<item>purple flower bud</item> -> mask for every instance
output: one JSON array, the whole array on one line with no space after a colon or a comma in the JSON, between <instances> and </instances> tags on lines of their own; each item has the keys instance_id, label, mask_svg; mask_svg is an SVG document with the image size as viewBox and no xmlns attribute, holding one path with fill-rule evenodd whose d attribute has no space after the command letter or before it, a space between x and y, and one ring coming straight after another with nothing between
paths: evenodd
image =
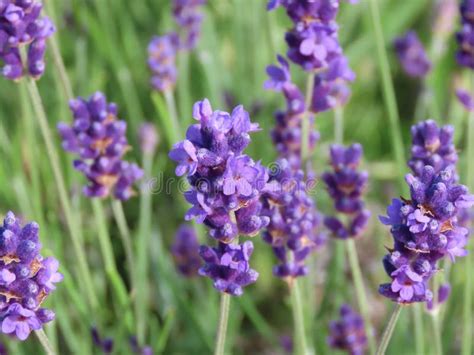
<instances>
[{"instance_id":1,"label":"purple flower bud","mask_svg":"<svg viewBox=\"0 0 474 355\"><path fill-rule=\"evenodd\" d=\"M394 46L398 57L404 70L409 76L416 77L425 77L431 68L431 63L427 56L422 44L415 31L410 31L398 38L394 42Z\"/></svg>"},{"instance_id":2,"label":"purple flower bud","mask_svg":"<svg viewBox=\"0 0 474 355\"><path fill-rule=\"evenodd\" d=\"M199 38L201 29L201 24L203 17L199 7L206 4L206 0L173 0L173 14L176 22L182 31L184 39L180 40L180 48L190 50L195 47Z\"/></svg>"},{"instance_id":3,"label":"purple flower bud","mask_svg":"<svg viewBox=\"0 0 474 355\"><path fill-rule=\"evenodd\" d=\"M340 320L330 322L328 342L331 348L343 350L353 355L363 355L367 346L367 337L365 333L364 322L360 315L353 310L349 305L343 305L340 309Z\"/></svg>"},{"instance_id":4,"label":"purple flower bud","mask_svg":"<svg viewBox=\"0 0 474 355\"><path fill-rule=\"evenodd\" d=\"M201 262L199 254L199 246L196 234L194 228L188 225L183 224L179 228L175 236L175 240L171 248L171 250L176 267L181 274L187 277L191 277L196 276L201 265Z\"/></svg>"}]
</instances>

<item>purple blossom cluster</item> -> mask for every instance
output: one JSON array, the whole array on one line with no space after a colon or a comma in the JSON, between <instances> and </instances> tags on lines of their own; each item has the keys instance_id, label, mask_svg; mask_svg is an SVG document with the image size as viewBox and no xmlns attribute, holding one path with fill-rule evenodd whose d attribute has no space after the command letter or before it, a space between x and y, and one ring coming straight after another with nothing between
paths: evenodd
<instances>
[{"instance_id":1,"label":"purple blossom cluster","mask_svg":"<svg viewBox=\"0 0 474 355\"><path fill-rule=\"evenodd\" d=\"M353 310L349 305L343 305L340 309L340 320L334 321L331 322L329 328L330 334L328 338L328 342L331 347L336 349L343 350L352 355L363 355L367 346L367 337L365 333L364 322L360 315Z\"/></svg>"},{"instance_id":2,"label":"purple blossom cluster","mask_svg":"<svg viewBox=\"0 0 474 355\"><path fill-rule=\"evenodd\" d=\"M432 166L437 173L450 167L455 168L458 157L453 141L454 128L450 125L439 127L434 120L427 120L412 126L411 131L412 139L411 156L408 165L416 176L421 176L425 166L428 165Z\"/></svg>"},{"instance_id":3,"label":"purple blossom cluster","mask_svg":"<svg viewBox=\"0 0 474 355\"><path fill-rule=\"evenodd\" d=\"M286 111L277 111L275 114L275 126L272 130L271 134L273 142L277 150L279 157L287 159L291 166L296 170L301 169L301 131L302 119L305 119L305 107L304 96L298 87L292 82L288 62L281 56L276 57L280 65L271 65L267 67L267 73L269 78L264 85L265 89L269 89L282 92L286 100L287 106ZM314 151L316 143L319 139L319 133L311 128L309 139L309 152ZM311 118L311 123L313 123L314 118Z\"/></svg>"},{"instance_id":4,"label":"purple blossom cluster","mask_svg":"<svg viewBox=\"0 0 474 355\"><path fill-rule=\"evenodd\" d=\"M181 274L187 277L192 277L198 274L198 271L202 263L199 254L199 243L194 228L188 225L184 224L179 227L176 233L174 242L171 248L171 252L177 269Z\"/></svg>"},{"instance_id":5,"label":"purple blossom cluster","mask_svg":"<svg viewBox=\"0 0 474 355\"><path fill-rule=\"evenodd\" d=\"M411 199L394 199L387 210L388 217L380 217L381 223L391 226L391 233L394 240L394 245L384 259L384 266L387 273L392 279L391 283L381 285L379 291L383 295L399 303L425 302L432 300L432 292L428 286L428 280L439 270L436 262L447 256L453 261L457 257L461 257L467 254L465 247L469 230L459 225L458 219L463 210L470 208L474 203L474 196L469 194L467 187L458 184L455 172L452 166L438 172L431 166L426 165L419 176L408 174L406 180L410 188Z\"/></svg>"},{"instance_id":6,"label":"purple blossom cluster","mask_svg":"<svg viewBox=\"0 0 474 355\"><path fill-rule=\"evenodd\" d=\"M461 17L461 29L457 32L456 36L459 47L456 56L457 61L459 65L472 69L474 69L474 2L471 0L463 0L460 7Z\"/></svg>"},{"instance_id":7,"label":"purple blossom cluster","mask_svg":"<svg viewBox=\"0 0 474 355\"><path fill-rule=\"evenodd\" d=\"M299 1L285 0L270 0L267 9L271 10L282 5L293 22L293 28L287 32L285 38L289 48L287 54L289 59L301 66L305 71L316 72L312 100L310 109L315 113L325 111L346 104L351 92L346 83L355 79L355 75L349 67L347 59L344 55L338 39L338 26L335 21L339 6L339 0L303 0Z\"/></svg>"},{"instance_id":8,"label":"purple blossom cluster","mask_svg":"<svg viewBox=\"0 0 474 355\"><path fill-rule=\"evenodd\" d=\"M8 79L13 80L19 80L26 74L37 80L44 73L45 67L44 57L46 48L46 39L55 32L55 27L49 18L41 15L43 5L41 1L33 0L24 0L20 1L12 0L4 0L0 2L0 57L4 64L2 71L3 75ZM21 58L21 46L27 46L25 62Z\"/></svg>"},{"instance_id":9,"label":"purple blossom cluster","mask_svg":"<svg viewBox=\"0 0 474 355\"><path fill-rule=\"evenodd\" d=\"M176 33L168 33L168 34L153 37L148 46L148 65L152 73L150 81L153 89L162 92L171 90L175 87L177 78L176 59L178 38Z\"/></svg>"},{"instance_id":10,"label":"purple blossom cluster","mask_svg":"<svg viewBox=\"0 0 474 355\"><path fill-rule=\"evenodd\" d=\"M363 151L361 144L354 144L348 147L334 144L330 148L330 158L333 172L327 172L322 175L322 179L325 183L329 194L333 200L336 211L346 216L346 222L335 216L329 216L325 217L324 222L325 226L330 230L335 237L342 239L353 238L359 236L366 226L370 216L370 211L364 207L364 203L361 197L367 183L368 177L367 172L358 170Z\"/></svg>"},{"instance_id":11,"label":"purple blossom cluster","mask_svg":"<svg viewBox=\"0 0 474 355\"><path fill-rule=\"evenodd\" d=\"M201 5L206 4L207 0L173 0L172 10L175 21L181 31L182 37L176 32L169 32L160 36L154 36L148 46L148 65L152 74L151 81L151 85L154 90L161 92L171 91L175 87L177 78L176 57L179 50L190 50L194 49L199 38L203 16L200 10Z\"/></svg>"},{"instance_id":12,"label":"purple blossom cluster","mask_svg":"<svg viewBox=\"0 0 474 355\"><path fill-rule=\"evenodd\" d=\"M12 212L8 212L0 229L0 320L2 333L14 336L21 340L27 339L31 331L41 329L42 325L53 320L55 316L54 312L46 308L42 308L42 304L50 293L56 289L56 283L62 281L63 275L58 272L59 264L55 258L51 257L44 258L40 255L41 245L39 238L39 227L37 223L31 222L23 226L20 221Z\"/></svg>"},{"instance_id":13,"label":"purple blossom cluster","mask_svg":"<svg viewBox=\"0 0 474 355\"><path fill-rule=\"evenodd\" d=\"M180 40L180 47L187 50L193 49L196 45L200 35L201 29L201 24L203 19L203 15L200 9L201 6L206 4L207 0L173 0L173 11L174 19L184 35L184 38Z\"/></svg>"},{"instance_id":14,"label":"purple blossom cluster","mask_svg":"<svg viewBox=\"0 0 474 355\"><path fill-rule=\"evenodd\" d=\"M90 183L82 189L87 197L99 197L104 198L112 194L116 199L127 200L135 194L131 186L143 176L143 171L135 164L123 160L123 156L130 148L126 136L126 122L117 118L118 110L114 103L108 103L104 94L97 92L88 99L78 98L70 101L70 108L73 114L74 120L71 125L60 123L57 128L62 139L62 146L66 151L77 154L79 159L74 160L74 168L83 173Z\"/></svg>"},{"instance_id":15,"label":"purple blossom cluster","mask_svg":"<svg viewBox=\"0 0 474 355\"><path fill-rule=\"evenodd\" d=\"M270 183L263 197L265 214L269 217L270 222L263 235L263 239L272 246L273 250L280 263L274 267L274 275L287 280L291 283L294 278L306 275L308 270L304 262L311 252L322 245L325 240L325 236L319 233L321 218L316 209L314 201L307 191L307 185L304 179L304 174L302 170L295 171L288 161L284 159L280 159L277 164L278 168L270 174Z\"/></svg>"},{"instance_id":16,"label":"purple blossom cluster","mask_svg":"<svg viewBox=\"0 0 474 355\"><path fill-rule=\"evenodd\" d=\"M412 31L408 31L408 32L394 40L394 47L402 67L406 74L412 77L417 77L421 78L427 75L430 70L432 65L416 32Z\"/></svg>"},{"instance_id":17,"label":"purple blossom cluster","mask_svg":"<svg viewBox=\"0 0 474 355\"><path fill-rule=\"evenodd\" d=\"M214 279L216 288L222 291L221 285L230 282L235 278L237 283L242 279L249 280L245 276L249 269L239 266L236 270L242 274L235 277L234 273L214 272L207 270L215 270L210 266L214 263L218 271L220 266L233 267L236 259L240 260L245 264L251 253L248 242L244 251L240 245L224 245L232 243L238 236L254 236L269 223L268 217L263 216L260 198L269 178L267 171L259 162L255 162L243 152L250 142L250 133L259 130L258 125L251 123L249 115L241 106L237 106L230 114L219 110L214 112L207 98L194 104L193 116L199 123L191 125L186 132L186 139L175 144L168 156L177 163L176 172L178 176L186 175L191 187L185 194L185 198L192 206L185 215L186 220L195 219L199 223L203 223L208 227L210 236L219 242L217 249L201 249L201 255L207 263L200 272ZM225 288L224 292L237 293L240 285L234 283ZM242 252L236 252L239 247ZM231 258L233 264L228 264Z\"/></svg>"},{"instance_id":18,"label":"purple blossom cluster","mask_svg":"<svg viewBox=\"0 0 474 355\"><path fill-rule=\"evenodd\" d=\"M200 249L200 254L205 263L199 270L199 274L211 278L214 282L214 287L219 291L235 296L239 296L243 294L243 287L255 282L259 275L255 270L251 269L249 264L250 258L253 252L253 242L247 241L242 244L226 244L219 241L217 247L212 247L203 245Z\"/></svg>"}]
</instances>

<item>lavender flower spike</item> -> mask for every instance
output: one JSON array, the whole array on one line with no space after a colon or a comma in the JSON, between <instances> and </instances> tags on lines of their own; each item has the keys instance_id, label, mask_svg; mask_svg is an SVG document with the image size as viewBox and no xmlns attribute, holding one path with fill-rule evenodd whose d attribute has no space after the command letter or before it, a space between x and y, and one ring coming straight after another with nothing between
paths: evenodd
<instances>
[{"instance_id":1,"label":"lavender flower spike","mask_svg":"<svg viewBox=\"0 0 474 355\"><path fill-rule=\"evenodd\" d=\"M61 136L63 149L75 154L79 157L74 162L74 168L85 175L89 183L83 190L85 195L89 197L99 197L104 198L112 194L116 199L127 200L135 194L131 186L143 176L143 171L136 165L123 160L123 156L130 148L126 136L126 122L117 118L117 106L113 103L107 103L105 95L98 91L88 99L78 98L70 102L70 108L74 117L72 126L61 122L58 126L58 131Z\"/></svg>"},{"instance_id":2,"label":"lavender flower spike","mask_svg":"<svg viewBox=\"0 0 474 355\"><path fill-rule=\"evenodd\" d=\"M42 304L50 293L55 289L55 284L63 280L63 275L58 272L59 262L52 257L44 258L40 255L41 245L39 241L39 226L34 221L23 226L20 221L12 212L8 212L0 228L0 321L2 333L11 335L21 340L27 339L31 331L41 329L42 325L54 320L54 312L42 307Z\"/></svg>"},{"instance_id":3,"label":"lavender flower spike","mask_svg":"<svg viewBox=\"0 0 474 355\"><path fill-rule=\"evenodd\" d=\"M330 322L330 334L328 338L328 342L331 347L335 349L345 350L348 354L355 355L363 355L367 346L367 338L365 333L364 322L362 318L348 305L343 305L340 309L340 320Z\"/></svg>"},{"instance_id":4,"label":"lavender flower spike","mask_svg":"<svg viewBox=\"0 0 474 355\"><path fill-rule=\"evenodd\" d=\"M432 276L439 270L437 263L441 258L448 257L453 261L458 257L464 257L467 253L465 248L469 230L459 225L458 220L463 210L467 209L474 205L474 196L469 194L467 187L458 184L452 166L437 173L433 166L426 165L419 176L408 174L406 180L410 188L411 199L394 199L392 203L387 210L388 217L380 217L381 223L391 226L391 231L394 241L394 245L384 259L384 266L387 273L392 279L391 283L380 285L379 292L383 295L399 303L407 303L431 301L433 292L429 290L428 283Z\"/></svg>"},{"instance_id":5,"label":"lavender flower spike","mask_svg":"<svg viewBox=\"0 0 474 355\"><path fill-rule=\"evenodd\" d=\"M185 38L180 40L180 48L189 50L194 48L196 46L201 30L201 25L203 16L200 10L199 12L199 7L206 4L207 0L173 0L173 13L175 21L182 30Z\"/></svg>"},{"instance_id":6,"label":"lavender flower spike","mask_svg":"<svg viewBox=\"0 0 474 355\"><path fill-rule=\"evenodd\" d=\"M149 68L152 73L151 84L154 90L161 92L172 90L175 86L177 78L176 59L176 54L178 43L178 37L176 33L168 33L168 34L153 37L148 46L148 64Z\"/></svg>"},{"instance_id":7,"label":"lavender flower spike","mask_svg":"<svg viewBox=\"0 0 474 355\"><path fill-rule=\"evenodd\" d=\"M189 127L184 141L176 143L168 156L178 163L176 175L186 175L191 187L185 194L185 199L193 205L184 218L188 220L194 218L208 227L210 236L219 242L218 248L201 247L201 256L207 264L201 269L200 274L212 278L215 286L219 291L237 295L242 293L242 287L254 282L257 274L248 267L248 259L251 255L252 245L247 242L242 245L229 244L239 236L254 236L269 223L269 219L262 212L261 194L266 187L269 176L267 171L259 162L255 162L242 152L250 142L250 133L257 131L259 125L251 123L249 115L241 106L237 106L231 114L221 111L213 111L209 101L205 100L195 103L192 116L199 122Z\"/></svg>"},{"instance_id":8,"label":"lavender flower spike","mask_svg":"<svg viewBox=\"0 0 474 355\"><path fill-rule=\"evenodd\" d=\"M196 276L201 265L201 260L199 254L199 246L196 234L194 228L188 225L182 224L176 233L175 240L171 248L171 250L176 267L181 274L187 277L191 277Z\"/></svg>"},{"instance_id":9,"label":"lavender flower spike","mask_svg":"<svg viewBox=\"0 0 474 355\"><path fill-rule=\"evenodd\" d=\"M427 56L422 44L415 31L410 31L398 38L394 42L394 46L404 71L410 76L415 77L425 77L431 68L431 63Z\"/></svg>"},{"instance_id":10,"label":"lavender flower spike","mask_svg":"<svg viewBox=\"0 0 474 355\"><path fill-rule=\"evenodd\" d=\"M13 80L20 80L24 75L28 75L35 79L39 79L44 72L45 68L44 58L46 47L46 41L56 30L53 24L49 18L41 15L42 5L41 1L33 0L26 1L6 0L0 1L0 58L4 64L2 71L3 75L8 79ZM23 63L20 54L20 48L27 45L26 57Z\"/></svg>"},{"instance_id":11,"label":"lavender flower spike","mask_svg":"<svg viewBox=\"0 0 474 355\"><path fill-rule=\"evenodd\" d=\"M435 172L439 172L449 167L453 167L457 164L458 156L453 141L454 128L450 125L439 127L434 120L427 120L412 126L411 131L412 139L411 156L408 165L416 176L420 176L425 166L429 165L433 167Z\"/></svg>"},{"instance_id":12,"label":"lavender flower spike","mask_svg":"<svg viewBox=\"0 0 474 355\"><path fill-rule=\"evenodd\" d=\"M367 224L370 216L370 211L364 208L364 203L361 198L367 182L368 176L367 172L361 172L357 170L362 154L362 146L359 144L354 144L346 148L340 145L332 145L330 148L331 164L334 170L333 172L327 172L323 174L322 179L326 184L329 194L334 201L334 206L337 211L348 216L348 222L346 226L338 217L326 217L324 221L327 228L332 232L335 237L342 239L353 238L359 236Z\"/></svg>"},{"instance_id":13,"label":"lavender flower spike","mask_svg":"<svg viewBox=\"0 0 474 355\"><path fill-rule=\"evenodd\" d=\"M456 56L457 61L459 65L472 69L474 69L474 8L472 0L463 0L460 7L461 13L461 22L462 26L459 32L457 32L456 36L459 47Z\"/></svg>"}]
</instances>

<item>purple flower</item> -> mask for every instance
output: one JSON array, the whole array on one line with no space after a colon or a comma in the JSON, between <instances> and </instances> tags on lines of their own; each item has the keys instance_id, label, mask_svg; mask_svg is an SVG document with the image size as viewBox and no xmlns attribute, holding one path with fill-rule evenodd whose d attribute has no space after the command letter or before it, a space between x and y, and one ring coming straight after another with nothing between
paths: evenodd
<instances>
[{"instance_id":1,"label":"purple flower","mask_svg":"<svg viewBox=\"0 0 474 355\"><path fill-rule=\"evenodd\" d=\"M360 315L353 310L350 306L345 304L340 309L340 320L330 322L329 331L328 344L333 348L346 351L352 355L363 355L367 346L367 337L365 333L364 322Z\"/></svg>"},{"instance_id":2,"label":"purple flower","mask_svg":"<svg viewBox=\"0 0 474 355\"><path fill-rule=\"evenodd\" d=\"M162 92L172 90L175 86L177 78L177 71L175 62L176 60L176 54L178 43L178 37L176 33L168 33L168 34L153 37L148 46L148 64L149 68L152 73L151 82L153 89Z\"/></svg>"},{"instance_id":3,"label":"purple flower","mask_svg":"<svg viewBox=\"0 0 474 355\"><path fill-rule=\"evenodd\" d=\"M171 250L176 267L181 274L187 277L191 277L196 276L201 265L201 262L199 254L199 246L196 234L194 228L188 225L181 225L176 233L174 242L171 248Z\"/></svg>"},{"instance_id":4,"label":"purple flower","mask_svg":"<svg viewBox=\"0 0 474 355\"><path fill-rule=\"evenodd\" d=\"M451 292L451 287L448 282L439 286L438 290L437 299L437 305L434 304L433 299L428 302L427 304L427 308L430 312L431 311L435 310L438 306L446 302Z\"/></svg>"},{"instance_id":5,"label":"purple flower","mask_svg":"<svg viewBox=\"0 0 474 355\"><path fill-rule=\"evenodd\" d=\"M37 317L34 311L23 307L18 303L12 303L2 314L1 329L2 333L15 335L18 339L23 341L27 339L29 335L32 330L39 330L42 325L40 321Z\"/></svg>"},{"instance_id":6,"label":"purple flower","mask_svg":"<svg viewBox=\"0 0 474 355\"><path fill-rule=\"evenodd\" d=\"M461 104L464 106L467 111L474 111L474 99L468 91L463 89L460 89L456 90L456 95Z\"/></svg>"},{"instance_id":7,"label":"purple flower","mask_svg":"<svg viewBox=\"0 0 474 355\"><path fill-rule=\"evenodd\" d=\"M332 233L336 237L342 239L357 237L364 229L370 217L370 211L364 208L364 203L361 198L367 182L368 176L367 172L361 172L357 170L362 154L362 146L359 144L354 144L346 148L341 145L332 145L330 148L331 164L334 170L333 172L327 172L322 175L322 179L325 183L329 194L334 201L334 206L337 212L347 215L347 221L346 226L338 217L326 217L324 221L325 225Z\"/></svg>"},{"instance_id":8,"label":"purple flower","mask_svg":"<svg viewBox=\"0 0 474 355\"><path fill-rule=\"evenodd\" d=\"M398 38L394 42L394 46L398 57L404 70L409 76L416 77L425 77L431 68L431 63L427 56L422 44L415 31L410 31Z\"/></svg>"},{"instance_id":9,"label":"purple flower","mask_svg":"<svg viewBox=\"0 0 474 355\"><path fill-rule=\"evenodd\" d=\"M253 252L253 243L249 240L240 245L219 243L218 246L214 248L206 246L201 246L200 254L206 264L199 270L200 275L210 277L214 282L214 287L221 292L224 292L234 296L240 296L243 292L242 288L256 281L258 277L258 273L254 270L250 268L249 261L250 257Z\"/></svg>"},{"instance_id":10,"label":"purple flower","mask_svg":"<svg viewBox=\"0 0 474 355\"><path fill-rule=\"evenodd\" d=\"M279 6L283 6L286 10L288 15L297 25L301 25L316 22L328 23L335 19L339 6L339 1L327 0L300 0L296 1L290 0L269 0L267 6L267 10L272 10Z\"/></svg>"},{"instance_id":11,"label":"purple flower","mask_svg":"<svg viewBox=\"0 0 474 355\"><path fill-rule=\"evenodd\" d=\"M458 218L463 211L474 205L474 196L470 195L466 187L458 184L453 163L444 170L436 171L432 165L426 165L418 176L407 174L406 180L410 188L410 200L395 198L387 210L388 217L380 217L382 223L391 226L391 233L394 240L394 246L384 258L384 266L388 275L392 278L391 283L387 283L380 286L379 293L399 303L430 302L432 298L432 292L428 286L430 278L438 271L437 262L444 257L448 257L453 261L458 257L465 256L468 230L458 224Z\"/></svg>"},{"instance_id":12,"label":"purple flower","mask_svg":"<svg viewBox=\"0 0 474 355\"><path fill-rule=\"evenodd\" d=\"M114 346L114 340L111 338L102 338L97 328L95 326L91 328L91 334L94 344L98 347L106 354L110 354L113 352Z\"/></svg>"},{"instance_id":13,"label":"purple flower","mask_svg":"<svg viewBox=\"0 0 474 355\"><path fill-rule=\"evenodd\" d=\"M32 0L26 1L4 0L0 5L0 57L4 64L2 71L4 76L8 79L13 80L20 80L24 75L28 75L35 79L39 79L44 72L45 68L44 56L46 48L46 39L55 32L55 28L51 21L48 17L41 16L42 5L40 1ZM20 55L20 47L27 46L25 62L24 64Z\"/></svg>"},{"instance_id":14,"label":"purple flower","mask_svg":"<svg viewBox=\"0 0 474 355\"><path fill-rule=\"evenodd\" d=\"M180 47L189 50L195 47L199 38L201 30L201 25L203 18L202 12L200 10L200 6L205 5L207 1L205 0L173 0L173 12L174 18L184 35L184 39L180 40Z\"/></svg>"},{"instance_id":15,"label":"purple flower","mask_svg":"<svg viewBox=\"0 0 474 355\"><path fill-rule=\"evenodd\" d=\"M0 318L3 333L16 335L20 340L25 340L31 331L40 329L42 325L54 319L54 312L40 307L44 300L55 288L55 283L62 281L63 275L58 272L59 264L53 257L43 258L40 254L41 245L39 241L39 226L34 222L28 223L22 227L20 221L12 212L8 212L0 229Z\"/></svg>"},{"instance_id":16,"label":"purple flower","mask_svg":"<svg viewBox=\"0 0 474 355\"><path fill-rule=\"evenodd\" d=\"M129 339L129 341L130 347L133 353L139 355L153 355L153 351L151 347L149 346L140 346L136 337L135 336L131 336Z\"/></svg>"},{"instance_id":17,"label":"purple flower","mask_svg":"<svg viewBox=\"0 0 474 355\"><path fill-rule=\"evenodd\" d=\"M140 127L138 136L140 144L141 151L145 154L150 155L154 153L159 142L159 135L154 124L149 122L144 122Z\"/></svg>"},{"instance_id":18,"label":"purple flower","mask_svg":"<svg viewBox=\"0 0 474 355\"><path fill-rule=\"evenodd\" d=\"M255 163L251 158L242 153L250 142L250 133L260 130L258 125L251 122L248 114L241 106L237 106L231 114L221 111L213 111L210 102L206 99L196 103L193 108L193 117L199 122L188 127L185 140L176 144L169 154L170 158L178 162L177 175L186 175L191 187L185 194L185 199L192 204L184 219L196 218L198 223L204 223L209 230L209 235L218 241L218 248L202 246L200 254L206 263L199 271L200 275L207 276L214 280L214 285L219 291L239 295L243 292L242 287L254 282L258 274L249 268L248 261L254 246L248 242L241 245L230 244L238 235L247 236L254 236L268 224L269 220L262 212L261 194L266 187L269 176L267 171L259 162Z\"/></svg>"},{"instance_id":19,"label":"purple flower","mask_svg":"<svg viewBox=\"0 0 474 355\"><path fill-rule=\"evenodd\" d=\"M415 175L420 176L425 166L429 165L433 167L435 172L439 172L457 163L458 157L453 141L454 128L449 125L439 127L435 121L431 120L427 120L412 126L411 131L412 139L411 156L408 165L412 170Z\"/></svg>"},{"instance_id":20,"label":"purple flower","mask_svg":"<svg viewBox=\"0 0 474 355\"><path fill-rule=\"evenodd\" d=\"M460 10L461 14L461 21L462 27L456 35L457 43L458 41L459 48L456 54L456 58L459 65L472 69L474 69L474 26L474 21L472 1L470 0L463 0L461 4Z\"/></svg>"},{"instance_id":21,"label":"purple flower","mask_svg":"<svg viewBox=\"0 0 474 355\"><path fill-rule=\"evenodd\" d=\"M117 106L113 103L107 103L104 94L97 92L88 99L78 98L70 102L70 108L75 118L71 126L61 122L57 127L62 140L63 149L69 152L77 154L79 159L74 161L74 167L85 175L89 183L83 190L85 195L89 197L99 197L103 198L113 194L116 199L127 200L134 194L132 185L143 176L143 171L136 165L124 161L123 157L130 148L126 136L126 122L117 118Z\"/></svg>"},{"instance_id":22,"label":"purple flower","mask_svg":"<svg viewBox=\"0 0 474 355\"><path fill-rule=\"evenodd\" d=\"M277 163L277 169L271 173L269 186L263 197L265 214L271 219L263 235L264 240L271 245L280 263L273 270L275 276L285 279L290 282L294 278L306 275L308 270L304 263L307 257L324 243L325 237L320 231L321 218L311 197L306 191L307 187L302 170L294 171L289 162L281 158Z\"/></svg>"}]
</instances>

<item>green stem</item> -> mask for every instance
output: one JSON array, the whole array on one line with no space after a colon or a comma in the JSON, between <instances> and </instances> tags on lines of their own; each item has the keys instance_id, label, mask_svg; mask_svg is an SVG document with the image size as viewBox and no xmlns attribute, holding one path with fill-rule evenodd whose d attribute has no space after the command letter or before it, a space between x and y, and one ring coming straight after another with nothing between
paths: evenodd
<instances>
[{"instance_id":1,"label":"green stem","mask_svg":"<svg viewBox=\"0 0 474 355\"><path fill-rule=\"evenodd\" d=\"M72 100L74 98L73 93L72 86L69 79L64 63L61 56L59 47L55 34L49 38L49 42L52 52L54 64L58 72L60 80L63 86L64 92L68 100Z\"/></svg>"},{"instance_id":2,"label":"green stem","mask_svg":"<svg viewBox=\"0 0 474 355\"><path fill-rule=\"evenodd\" d=\"M301 118L302 122L301 123L301 165L304 169L305 164L309 157L309 144L310 130L309 109L313 93L314 86L314 82L315 72L308 74L306 85L305 108L306 111L302 114Z\"/></svg>"},{"instance_id":3,"label":"green stem","mask_svg":"<svg viewBox=\"0 0 474 355\"><path fill-rule=\"evenodd\" d=\"M133 249L130 232L123 209L123 206L121 201L114 199L112 201L112 208L115 220L118 226L123 246L125 250L126 258L128 265L130 277L130 284L134 286L135 274L135 263ZM138 290L134 287L132 287L136 293Z\"/></svg>"},{"instance_id":4,"label":"green stem","mask_svg":"<svg viewBox=\"0 0 474 355\"><path fill-rule=\"evenodd\" d=\"M339 144L343 144L344 124L344 115L343 108L339 106L337 106L334 111L334 135L335 143Z\"/></svg>"},{"instance_id":5,"label":"green stem","mask_svg":"<svg viewBox=\"0 0 474 355\"><path fill-rule=\"evenodd\" d=\"M92 198L92 206L94 211L97 227L97 233L107 276L113 288L114 293L118 300L123 313L123 307L126 307L129 302L126 288L116 266L114 258L113 249L106 223L105 215L101 201L96 198ZM131 326L130 319L126 319L130 330Z\"/></svg>"},{"instance_id":6,"label":"green stem","mask_svg":"<svg viewBox=\"0 0 474 355\"><path fill-rule=\"evenodd\" d=\"M381 342L377 350L376 355L384 355L385 353L391 338L402 308L401 304L397 303L390 318L389 322L383 334Z\"/></svg>"},{"instance_id":7,"label":"green stem","mask_svg":"<svg viewBox=\"0 0 474 355\"><path fill-rule=\"evenodd\" d=\"M294 326L295 355L306 355L308 351L304 323L304 318L302 304L301 294L298 279L295 278L291 286L290 285L290 290L292 301L292 306Z\"/></svg>"},{"instance_id":8,"label":"green stem","mask_svg":"<svg viewBox=\"0 0 474 355\"><path fill-rule=\"evenodd\" d=\"M220 312L217 336L215 350L214 355L225 355L225 345L228 322L230 305L230 295L226 293L222 293L221 296L220 308Z\"/></svg>"},{"instance_id":9,"label":"green stem","mask_svg":"<svg viewBox=\"0 0 474 355\"><path fill-rule=\"evenodd\" d=\"M405 171L404 146L401 133L400 122L393 82L390 71L388 59L385 47L383 32L381 23L379 5L379 0L370 0L371 16L373 22L379 69L382 77L385 106L388 112L390 127L390 135L392 138L392 142L395 158L400 170L399 176L399 180L401 187L405 186L403 171Z\"/></svg>"},{"instance_id":10,"label":"green stem","mask_svg":"<svg viewBox=\"0 0 474 355\"><path fill-rule=\"evenodd\" d=\"M146 189L147 185L141 190L140 201L139 228L139 233L137 241L137 249L136 247L137 257L137 290L135 306L135 311L137 319L137 336L139 344L144 344L145 340L145 334L147 322L147 310L146 306L148 302L148 274L149 240L151 229L151 221L152 201L151 197L152 191ZM153 158L153 154L147 154L145 153L143 157L143 168L145 172L145 176L151 176Z\"/></svg>"},{"instance_id":11,"label":"green stem","mask_svg":"<svg viewBox=\"0 0 474 355\"><path fill-rule=\"evenodd\" d=\"M369 345L370 353L374 355L376 346L374 339L374 331L373 333L368 307L366 294L359 262L357 252L355 245L354 239L350 238L346 241L347 251L352 272L353 280L355 285L357 297L358 302L361 313L364 320L365 329L367 336Z\"/></svg>"},{"instance_id":12,"label":"green stem","mask_svg":"<svg viewBox=\"0 0 474 355\"><path fill-rule=\"evenodd\" d=\"M46 335L43 329L38 329L40 330L36 330L35 333L44 349L47 355L55 355L55 352L52 347L47 336Z\"/></svg>"},{"instance_id":13,"label":"green stem","mask_svg":"<svg viewBox=\"0 0 474 355\"><path fill-rule=\"evenodd\" d=\"M422 313L422 304L416 303L415 303L412 308L414 317L414 321L415 327L414 326L415 334L415 346L416 354L422 355L425 353L424 346L424 329Z\"/></svg>"},{"instance_id":14,"label":"green stem","mask_svg":"<svg viewBox=\"0 0 474 355\"><path fill-rule=\"evenodd\" d=\"M175 133L179 136L179 132L181 132L177 114L176 105L173 92L169 90L168 90L164 92L164 95L167 106L169 118L173 129Z\"/></svg>"},{"instance_id":15,"label":"green stem","mask_svg":"<svg viewBox=\"0 0 474 355\"><path fill-rule=\"evenodd\" d=\"M436 309L435 313L431 315L433 316L432 317L433 333L435 349L435 354L437 355L441 355L443 354L441 338L441 331L439 314L438 314ZM437 289L433 291L437 292ZM437 307L435 303L434 307Z\"/></svg>"},{"instance_id":16,"label":"green stem","mask_svg":"<svg viewBox=\"0 0 474 355\"><path fill-rule=\"evenodd\" d=\"M472 354L472 325L473 321L472 312L472 263L472 252L469 252L466 257L465 266L466 282L464 292L463 332L461 353L464 355ZM474 187L474 167L472 163L474 160L474 112L470 112L468 119L467 146L467 160L466 185L472 190ZM470 87L474 87L473 82Z\"/></svg>"},{"instance_id":17,"label":"green stem","mask_svg":"<svg viewBox=\"0 0 474 355\"><path fill-rule=\"evenodd\" d=\"M91 306L94 310L98 305L97 298L93 286L91 274L87 263L86 254L81 242L82 239L80 225L76 220L72 211L69 197L66 188L65 181L60 168L59 158L53 143L54 142L49 127L48 122L42 101L35 80L27 77L26 82L27 89L32 101L33 108L35 112L46 147L48 156L52 169L59 195L61 205L64 211L65 216L68 228L70 233L74 251L75 252L82 281L84 286Z\"/></svg>"}]
</instances>

